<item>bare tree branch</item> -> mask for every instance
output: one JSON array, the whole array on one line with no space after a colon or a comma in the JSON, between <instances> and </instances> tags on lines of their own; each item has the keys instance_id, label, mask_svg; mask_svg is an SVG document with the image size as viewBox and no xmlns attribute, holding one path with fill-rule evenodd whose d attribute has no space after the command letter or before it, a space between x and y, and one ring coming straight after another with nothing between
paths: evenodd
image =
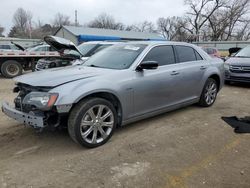
<instances>
[{"instance_id":1,"label":"bare tree branch","mask_svg":"<svg viewBox=\"0 0 250 188\"><path fill-rule=\"evenodd\" d=\"M147 21L143 21L143 22L127 26L126 29L126 30L130 31L145 32L149 32L153 33L157 32L157 29L156 29L154 24L151 22Z\"/></svg>"},{"instance_id":2,"label":"bare tree branch","mask_svg":"<svg viewBox=\"0 0 250 188\"><path fill-rule=\"evenodd\" d=\"M53 22L52 20L52 25L55 27L59 27L63 25L70 25L70 17L61 13L57 13L55 16Z\"/></svg>"},{"instance_id":3,"label":"bare tree branch","mask_svg":"<svg viewBox=\"0 0 250 188\"><path fill-rule=\"evenodd\" d=\"M87 24L88 27L97 28L113 29L116 30L124 30L124 25L122 23L116 22L114 18L112 16L105 13L103 13L101 14L92 21Z\"/></svg>"},{"instance_id":4,"label":"bare tree branch","mask_svg":"<svg viewBox=\"0 0 250 188\"><path fill-rule=\"evenodd\" d=\"M222 7L226 2L226 0L186 0L185 3L185 4L189 6L190 8L189 12L186 14L188 15L190 24L193 26L194 32L196 34L197 38L198 41L199 39L200 31L203 26L208 22L209 18L213 15L215 11Z\"/></svg>"}]
</instances>

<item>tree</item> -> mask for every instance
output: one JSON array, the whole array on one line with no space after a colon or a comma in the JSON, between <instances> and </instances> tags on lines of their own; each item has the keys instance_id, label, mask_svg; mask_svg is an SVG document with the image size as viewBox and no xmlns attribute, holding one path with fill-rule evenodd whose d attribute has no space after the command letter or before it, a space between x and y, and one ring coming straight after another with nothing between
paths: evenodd
<instances>
[{"instance_id":1,"label":"tree","mask_svg":"<svg viewBox=\"0 0 250 188\"><path fill-rule=\"evenodd\" d=\"M231 0L226 3L228 4L224 6L219 10L215 11L213 15L211 15L208 19L209 22L207 26L207 30L211 30L210 32L211 40L233 40L234 37L239 38L237 39L243 38L244 33L248 27L249 24L247 23L249 19L244 17L247 15L247 11L249 6L249 4L248 0L240 0L242 1L235 0ZM238 36L241 34L243 36Z\"/></svg>"},{"instance_id":2,"label":"tree","mask_svg":"<svg viewBox=\"0 0 250 188\"><path fill-rule=\"evenodd\" d=\"M173 40L179 34L178 32L182 26L182 24L180 24L181 18L179 17L169 17L167 18L159 18L157 21L158 30L159 30L163 37L169 40Z\"/></svg>"},{"instance_id":3,"label":"tree","mask_svg":"<svg viewBox=\"0 0 250 188\"><path fill-rule=\"evenodd\" d=\"M9 31L8 37L19 37L19 33L17 28L18 27L14 26L10 29L10 33Z\"/></svg>"},{"instance_id":4,"label":"tree","mask_svg":"<svg viewBox=\"0 0 250 188\"><path fill-rule=\"evenodd\" d=\"M16 35L19 37L27 38L27 37L31 38L32 26L31 27L32 19L32 15L30 11L27 11L22 8L18 8L14 14L13 17L14 26L15 34Z\"/></svg>"},{"instance_id":5,"label":"tree","mask_svg":"<svg viewBox=\"0 0 250 188\"><path fill-rule=\"evenodd\" d=\"M169 40L182 41L192 41L193 39L192 35L192 31L187 31L189 30L188 25L189 27L187 20L182 17L178 17L172 16L174 17L160 18L157 21L158 32L165 38Z\"/></svg>"},{"instance_id":6,"label":"tree","mask_svg":"<svg viewBox=\"0 0 250 188\"><path fill-rule=\"evenodd\" d=\"M249 0L233 0L231 4L231 5L228 6L228 28L227 28L225 40L231 39L229 38L232 37L232 32L233 34L234 28L238 25L236 24L242 22L244 18L242 17L248 13L249 4Z\"/></svg>"},{"instance_id":7,"label":"tree","mask_svg":"<svg viewBox=\"0 0 250 188\"><path fill-rule=\"evenodd\" d=\"M55 16L53 22L52 20L52 25L55 27L59 27L63 25L68 25L72 24L70 22L70 17L66 15L59 13L58 12Z\"/></svg>"},{"instance_id":8,"label":"tree","mask_svg":"<svg viewBox=\"0 0 250 188\"><path fill-rule=\"evenodd\" d=\"M242 22L241 24L242 26L236 30L236 34L235 39L239 41L245 41L250 39L250 20L249 18Z\"/></svg>"},{"instance_id":9,"label":"tree","mask_svg":"<svg viewBox=\"0 0 250 188\"><path fill-rule=\"evenodd\" d=\"M187 13L187 18L194 31L193 32L196 36L196 40L199 41L200 32L202 27L207 23L209 19L214 13L217 10L226 4L226 0L185 0L185 4L189 6L189 10Z\"/></svg>"},{"instance_id":10,"label":"tree","mask_svg":"<svg viewBox=\"0 0 250 188\"><path fill-rule=\"evenodd\" d=\"M126 30L129 31L145 32L149 32L153 33L157 32L157 29L156 29L154 24L153 23L148 21L146 21L139 23L130 25L126 27Z\"/></svg>"},{"instance_id":11,"label":"tree","mask_svg":"<svg viewBox=\"0 0 250 188\"><path fill-rule=\"evenodd\" d=\"M27 11L22 8L18 8L15 13L13 17L13 20L15 27L19 28L21 32L25 33L29 28L31 25L32 16L31 12Z\"/></svg>"},{"instance_id":12,"label":"tree","mask_svg":"<svg viewBox=\"0 0 250 188\"><path fill-rule=\"evenodd\" d=\"M114 18L112 16L105 13L103 13L98 16L92 21L90 21L87 25L88 27L95 28L114 29L112 30L124 30L124 25L122 23L118 22L116 22Z\"/></svg>"}]
</instances>

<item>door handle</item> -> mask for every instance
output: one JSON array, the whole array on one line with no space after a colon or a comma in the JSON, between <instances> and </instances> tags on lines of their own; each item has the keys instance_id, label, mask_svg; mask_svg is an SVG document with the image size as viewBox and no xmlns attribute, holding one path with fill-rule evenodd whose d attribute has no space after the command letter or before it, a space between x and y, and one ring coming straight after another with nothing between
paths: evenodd
<instances>
[{"instance_id":1,"label":"door handle","mask_svg":"<svg viewBox=\"0 0 250 188\"><path fill-rule=\"evenodd\" d=\"M207 69L207 67L205 66L201 66L200 69L203 70Z\"/></svg>"},{"instance_id":2,"label":"door handle","mask_svg":"<svg viewBox=\"0 0 250 188\"><path fill-rule=\"evenodd\" d=\"M174 71L172 71L171 75L178 75L179 73L180 72Z\"/></svg>"}]
</instances>

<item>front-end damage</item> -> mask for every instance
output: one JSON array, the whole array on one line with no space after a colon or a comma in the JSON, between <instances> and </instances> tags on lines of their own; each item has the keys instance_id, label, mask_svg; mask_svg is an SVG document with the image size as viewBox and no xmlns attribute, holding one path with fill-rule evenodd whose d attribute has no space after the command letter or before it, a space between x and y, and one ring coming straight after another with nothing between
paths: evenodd
<instances>
[{"instance_id":1,"label":"front-end damage","mask_svg":"<svg viewBox=\"0 0 250 188\"><path fill-rule=\"evenodd\" d=\"M13 92L18 93L18 95L14 100L14 109L10 107L7 103L3 103L2 107L2 111L8 116L22 123L30 126L36 129L42 130L45 128L54 129L61 124L63 118L67 117L67 113L71 106L69 105L65 106L60 106L56 107L54 104L58 96L57 94L49 93L49 91L54 87L44 87L32 86L25 84L21 83L17 83L15 88L14 88Z\"/></svg>"}]
</instances>

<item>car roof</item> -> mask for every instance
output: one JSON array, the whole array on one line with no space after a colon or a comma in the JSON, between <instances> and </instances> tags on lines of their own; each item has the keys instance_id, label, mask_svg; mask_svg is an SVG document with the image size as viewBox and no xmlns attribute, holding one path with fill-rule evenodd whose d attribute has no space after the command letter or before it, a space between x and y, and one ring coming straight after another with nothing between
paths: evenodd
<instances>
[{"instance_id":1,"label":"car roof","mask_svg":"<svg viewBox=\"0 0 250 188\"><path fill-rule=\"evenodd\" d=\"M203 58L207 59L211 59L211 57L203 50L199 46L189 43L183 42L167 41L132 41L125 43L128 44L143 44L148 46L149 48L152 47L160 45L168 45L179 46L177 45L190 47L192 48L199 52L200 56L201 54Z\"/></svg>"},{"instance_id":2,"label":"car roof","mask_svg":"<svg viewBox=\"0 0 250 188\"><path fill-rule=\"evenodd\" d=\"M91 44L123 44L121 43L130 44L143 44L148 46L161 45L180 45L187 46L197 49L199 48L199 46L189 43L183 42L167 41L155 41L157 40L153 41L154 40L150 41L120 41L115 42L111 41L113 42L107 41L95 41L85 42L86 45L86 43Z\"/></svg>"},{"instance_id":3,"label":"car roof","mask_svg":"<svg viewBox=\"0 0 250 188\"><path fill-rule=\"evenodd\" d=\"M125 43L130 44L143 44L151 46L158 45L179 45L188 46L196 48L198 48L198 46L190 43L183 42L167 41L129 41Z\"/></svg>"},{"instance_id":4,"label":"car roof","mask_svg":"<svg viewBox=\"0 0 250 188\"><path fill-rule=\"evenodd\" d=\"M117 44L122 42L124 41L88 41L90 42L85 42L80 44L80 45L83 44Z\"/></svg>"},{"instance_id":5,"label":"car roof","mask_svg":"<svg viewBox=\"0 0 250 188\"><path fill-rule=\"evenodd\" d=\"M175 45L179 44L179 45L183 44L181 45L188 45L186 44L190 45L189 44L184 42L180 42L164 41L88 41L90 42L85 42L86 45L86 43L91 44L117 44L122 43L137 44L143 44L147 45L154 44L168 44L168 45L170 44Z\"/></svg>"}]
</instances>

